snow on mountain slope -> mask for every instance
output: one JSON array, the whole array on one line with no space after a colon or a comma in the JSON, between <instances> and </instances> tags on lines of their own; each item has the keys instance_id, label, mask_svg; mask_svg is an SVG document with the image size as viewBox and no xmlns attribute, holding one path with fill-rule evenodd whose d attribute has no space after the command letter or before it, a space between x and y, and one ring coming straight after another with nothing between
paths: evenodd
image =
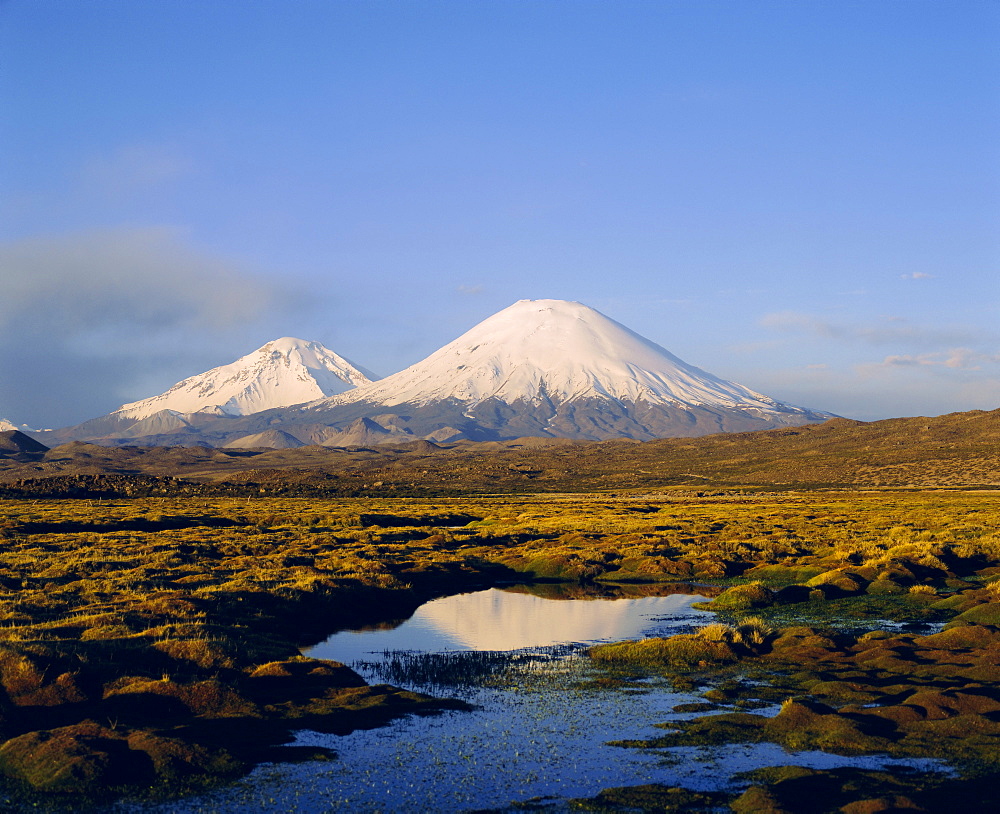
<instances>
[{"instance_id":1,"label":"snow on mountain slope","mask_svg":"<svg viewBox=\"0 0 1000 814\"><path fill-rule=\"evenodd\" d=\"M308 405L308 409L323 409L363 401L386 405L423 404L453 399L473 405L493 398L506 403L547 401L565 402L594 398L654 404L705 405L771 411L785 406L766 396L693 367L662 348L592 308L576 302L549 300L522 300L488 318L419 363L375 383Z\"/></svg>"},{"instance_id":2,"label":"snow on mountain slope","mask_svg":"<svg viewBox=\"0 0 1000 814\"><path fill-rule=\"evenodd\" d=\"M160 395L124 405L111 415L123 418L141 420L165 410L186 414L202 411L220 412L231 415L246 415L268 409L288 406L327 397L359 385L370 384L375 377L317 342L285 337L273 341L232 363L183 380Z\"/></svg>"},{"instance_id":3,"label":"snow on mountain slope","mask_svg":"<svg viewBox=\"0 0 1000 814\"><path fill-rule=\"evenodd\" d=\"M40 430L34 429L25 424L18 425L5 418L0 418L0 432L5 431L13 431L15 430L23 432L40 432Z\"/></svg>"}]
</instances>

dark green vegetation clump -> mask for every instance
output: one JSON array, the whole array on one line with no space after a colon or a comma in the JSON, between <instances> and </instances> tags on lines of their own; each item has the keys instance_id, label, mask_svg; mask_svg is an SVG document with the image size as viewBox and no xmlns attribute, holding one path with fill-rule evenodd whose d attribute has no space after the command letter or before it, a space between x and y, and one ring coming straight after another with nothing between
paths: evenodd
<instances>
[{"instance_id":1,"label":"dark green vegetation clump","mask_svg":"<svg viewBox=\"0 0 1000 814\"><path fill-rule=\"evenodd\" d=\"M756 581L738 585L728 588L710 602L704 605L705 609L726 613L738 613L768 607L776 603L775 593L760 582Z\"/></svg>"}]
</instances>

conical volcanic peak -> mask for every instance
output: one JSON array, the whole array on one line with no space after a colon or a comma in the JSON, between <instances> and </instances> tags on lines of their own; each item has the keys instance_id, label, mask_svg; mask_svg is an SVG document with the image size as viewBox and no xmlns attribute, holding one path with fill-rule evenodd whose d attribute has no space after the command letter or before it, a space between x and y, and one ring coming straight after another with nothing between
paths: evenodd
<instances>
[{"instance_id":1,"label":"conical volcanic peak","mask_svg":"<svg viewBox=\"0 0 1000 814\"><path fill-rule=\"evenodd\" d=\"M307 402L333 395L363 384L369 384L376 377L318 343L284 336L231 363L183 380L158 396L124 405L112 415L128 419L143 419L165 410L186 414L207 411L232 415L246 415L269 409Z\"/></svg>"},{"instance_id":2,"label":"conical volcanic peak","mask_svg":"<svg viewBox=\"0 0 1000 814\"><path fill-rule=\"evenodd\" d=\"M577 302L547 299L520 301L490 317L417 364L376 383L310 406L318 408L364 400L387 405L422 404L453 399L473 405L491 399L507 403L546 401L565 402L594 398L633 403L706 405L773 410L778 402L735 383L726 381L685 363L669 352L594 309Z\"/></svg>"}]
</instances>

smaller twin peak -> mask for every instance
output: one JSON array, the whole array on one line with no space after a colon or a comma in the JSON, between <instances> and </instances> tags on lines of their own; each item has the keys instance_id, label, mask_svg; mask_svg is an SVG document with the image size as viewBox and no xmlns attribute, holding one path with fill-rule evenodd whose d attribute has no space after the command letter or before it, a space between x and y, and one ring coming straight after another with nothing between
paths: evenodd
<instances>
[{"instance_id":1,"label":"smaller twin peak","mask_svg":"<svg viewBox=\"0 0 1000 814\"><path fill-rule=\"evenodd\" d=\"M128 419L143 419L165 410L186 414L202 412L247 415L269 409L289 406L334 395L378 379L375 375L333 352L319 343L290 337L282 337L266 344L234 362L185 379L160 395L124 405L115 414Z\"/></svg>"}]
</instances>

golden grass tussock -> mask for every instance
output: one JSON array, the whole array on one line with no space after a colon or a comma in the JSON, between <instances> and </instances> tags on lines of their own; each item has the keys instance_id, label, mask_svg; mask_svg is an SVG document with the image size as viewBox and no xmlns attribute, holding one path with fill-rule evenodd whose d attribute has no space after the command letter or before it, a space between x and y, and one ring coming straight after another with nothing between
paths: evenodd
<instances>
[{"instance_id":1,"label":"golden grass tussock","mask_svg":"<svg viewBox=\"0 0 1000 814\"><path fill-rule=\"evenodd\" d=\"M695 634L679 634L668 638L657 638L595 646L588 651L591 658L600 663L650 667L693 667L713 665L736 661L737 657L727 642L716 639L708 639Z\"/></svg>"},{"instance_id":2,"label":"golden grass tussock","mask_svg":"<svg viewBox=\"0 0 1000 814\"><path fill-rule=\"evenodd\" d=\"M236 667L236 661L226 652L226 648L215 642L200 638L198 639L168 639L153 643L153 648L167 655L172 659L191 662L199 668L210 670L231 669Z\"/></svg>"},{"instance_id":3,"label":"golden grass tussock","mask_svg":"<svg viewBox=\"0 0 1000 814\"><path fill-rule=\"evenodd\" d=\"M765 648L775 631L761 618L752 617L741 620L737 625L714 623L702 627L690 634L678 634L667 637L598 645L588 651L591 658L600 663L657 668L682 668L705 667L735 662L743 656L759 652Z\"/></svg>"},{"instance_id":4,"label":"golden grass tussock","mask_svg":"<svg viewBox=\"0 0 1000 814\"><path fill-rule=\"evenodd\" d=\"M699 629L696 634L701 638L707 641L724 642L730 642L733 632L733 628L729 625L721 623L714 623L705 626Z\"/></svg>"},{"instance_id":5,"label":"golden grass tussock","mask_svg":"<svg viewBox=\"0 0 1000 814\"><path fill-rule=\"evenodd\" d=\"M139 677L128 677L106 687L103 695L105 699L139 696L140 703L150 703L148 696L178 700L190 713L204 718L249 717L260 717L260 711L254 703L238 694L233 688L215 678L183 683L168 679L152 680Z\"/></svg>"}]
</instances>

